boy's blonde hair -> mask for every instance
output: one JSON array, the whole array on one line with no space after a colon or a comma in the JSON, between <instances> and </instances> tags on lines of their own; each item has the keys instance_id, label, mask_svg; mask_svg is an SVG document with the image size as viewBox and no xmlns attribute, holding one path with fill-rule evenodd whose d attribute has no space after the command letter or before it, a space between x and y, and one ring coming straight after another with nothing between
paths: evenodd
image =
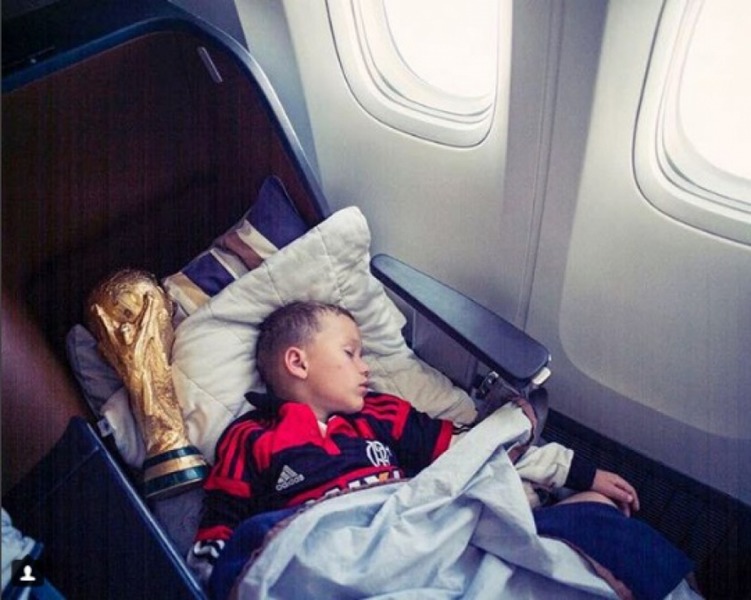
<instances>
[{"instance_id":1,"label":"boy's blonde hair","mask_svg":"<svg viewBox=\"0 0 751 600\"><path fill-rule=\"evenodd\" d=\"M292 346L303 346L310 342L315 334L320 331L320 318L326 314L338 316L346 316L356 323L352 314L346 309L338 305L312 301L296 301L281 307L272 312L261 324L259 328L259 335L256 348L256 357L257 367L262 379L272 392L278 392L278 371L283 353Z\"/></svg>"}]
</instances>

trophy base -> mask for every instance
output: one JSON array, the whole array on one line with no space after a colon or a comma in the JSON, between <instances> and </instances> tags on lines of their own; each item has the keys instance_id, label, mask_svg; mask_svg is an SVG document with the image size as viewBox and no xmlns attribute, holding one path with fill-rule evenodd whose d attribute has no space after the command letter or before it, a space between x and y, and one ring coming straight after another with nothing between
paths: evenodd
<instances>
[{"instance_id":1,"label":"trophy base","mask_svg":"<svg viewBox=\"0 0 751 600\"><path fill-rule=\"evenodd\" d=\"M149 457L143 462L145 497L149 500L160 499L178 494L200 485L209 473L209 468L204 458L195 446L187 446Z\"/></svg>"}]
</instances>

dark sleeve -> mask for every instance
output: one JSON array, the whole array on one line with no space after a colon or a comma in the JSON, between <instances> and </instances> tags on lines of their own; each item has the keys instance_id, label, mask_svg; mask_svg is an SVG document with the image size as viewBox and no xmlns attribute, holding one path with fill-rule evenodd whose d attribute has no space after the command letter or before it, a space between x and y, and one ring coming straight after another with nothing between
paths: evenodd
<instances>
[{"instance_id":1,"label":"dark sleeve","mask_svg":"<svg viewBox=\"0 0 751 600\"><path fill-rule=\"evenodd\" d=\"M216 461L204 485L205 494L204 503L204 510L196 536L196 541L215 540L228 540L237 525L242 521L259 511L258 498L262 496L261 490L262 482L259 471L255 464L252 451L253 444L264 429L255 421L241 418L228 427L217 444Z\"/></svg>"},{"instance_id":2,"label":"dark sleeve","mask_svg":"<svg viewBox=\"0 0 751 600\"><path fill-rule=\"evenodd\" d=\"M579 491L585 491L591 489L597 468L595 463L575 452L573 456L568 476L563 486Z\"/></svg>"},{"instance_id":3,"label":"dark sleeve","mask_svg":"<svg viewBox=\"0 0 751 600\"><path fill-rule=\"evenodd\" d=\"M367 415L372 424L387 438L382 440L390 445L396 454L400 466L408 477L412 477L432 462L449 447L453 431L453 422L433 418L417 410L404 400L393 396L382 395L367 402L363 413Z\"/></svg>"},{"instance_id":4,"label":"dark sleeve","mask_svg":"<svg viewBox=\"0 0 751 600\"><path fill-rule=\"evenodd\" d=\"M432 418L426 414L418 411L412 407L409 414L399 446L400 458L407 476L413 476L430 464L449 448L453 432L453 422Z\"/></svg>"}]
</instances>

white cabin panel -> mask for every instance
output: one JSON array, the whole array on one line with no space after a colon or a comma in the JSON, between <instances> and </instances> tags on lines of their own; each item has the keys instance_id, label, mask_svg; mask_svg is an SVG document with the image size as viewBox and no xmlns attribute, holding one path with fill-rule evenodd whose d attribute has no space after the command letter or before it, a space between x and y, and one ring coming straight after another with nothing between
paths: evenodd
<instances>
[{"instance_id":1,"label":"white cabin panel","mask_svg":"<svg viewBox=\"0 0 751 600\"><path fill-rule=\"evenodd\" d=\"M581 181L571 203L571 191L548 185L545 216L528 323L530 333L545 341L553 351L555 376L549 385L552 406L596 430L685 473L748 502L751 498L751 415L746 408L751 387L751 372L744 363L751 352L751 248L685 225L656 210L641 193L633 173L634 134L652 43L661 13L661 2L631 2L609 4ZM567 140L560 135L553 139L552 170L567 163ZM560 236L561 223L572 222L569 240ZM557 105L556 118L562 118L568 107ZM562 69L560 78L563 88L570 79Z\"/></svg>"},{"instance_id":2,"label":"white cabin panel","mask_svg":"<svg viewBox=\"0 0 751 600\"><path fill-rule=\"evenodd\" d=\"M332 210L356 203L367 216L373 235L373 252L385 251L472 295L478 301L514 317L527 247L530 207L524 205L519 213L510 212L504 196L504 167L506 159L511 3L501 0L499 16L500 57L493 126L486 137L471 147L448 146L407 134L381 122L366 111L353 95L341 69L325 3L284 2L310 117L321 180Z\"/></svg>"}]
</instances>

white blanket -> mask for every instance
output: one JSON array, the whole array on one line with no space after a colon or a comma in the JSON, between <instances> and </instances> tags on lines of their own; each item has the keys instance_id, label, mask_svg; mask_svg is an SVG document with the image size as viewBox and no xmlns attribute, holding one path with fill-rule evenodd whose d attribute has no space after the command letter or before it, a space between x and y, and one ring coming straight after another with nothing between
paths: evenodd
<instances>
[{"instance_id":1,"label":"white blanket","mask_svg":"<svg viewBox=\"0 0 751 600\"><path fill-rule=\"evenodd\" d=\"M414 479L405 483L392 483L322 501L291 519L268 543L257 559L249 563L233 591L239 598L420 598L542 598L570 599L617 596L604 580L595 575L587 562L563 542L539 537L519 478L503 447L524 434L525 423L513 409L500 409ZM670 599L697 598L683 583L670 595Z\"/></svg>"}]
</instances>

